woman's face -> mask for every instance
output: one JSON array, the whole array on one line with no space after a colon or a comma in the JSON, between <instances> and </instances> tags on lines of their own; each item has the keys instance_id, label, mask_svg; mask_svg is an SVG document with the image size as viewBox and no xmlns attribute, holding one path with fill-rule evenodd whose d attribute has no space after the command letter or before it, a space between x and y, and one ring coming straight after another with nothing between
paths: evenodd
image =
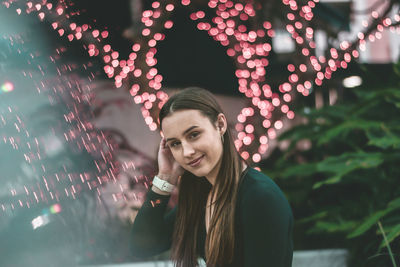
<instances>
[{"instance_id":1,"label":"woman's face","mask_svg":"<svg viewBox=\"0 0 400 267\"><path fill-rule=\"evenodd\" d=\"M218 115L218 120L215 125L211 123L209 119L197 110L180 110L174 112L163 119L162 124L163 134L175 160L186 170L199 177L204 176L213 184L219 169L223 150L221 135L225 132L226 126L226 118L222 113Z\"/></svg>"}]
</instances>

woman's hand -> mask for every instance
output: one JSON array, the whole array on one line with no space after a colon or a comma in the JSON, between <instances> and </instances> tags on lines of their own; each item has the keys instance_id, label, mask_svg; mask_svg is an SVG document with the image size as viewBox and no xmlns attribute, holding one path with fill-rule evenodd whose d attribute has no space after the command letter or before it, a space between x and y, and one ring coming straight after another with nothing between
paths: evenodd
<instances>
[{"instance_id":1,"label":"woman's hand","mask_svg":"<svg viewBox=\"0 0 400 267\"><path fill-rule=\"evenodd\" d=\"M166 144L166 139L163 137L161 140L158 153L158 162L159 172L157 176L162 179L174 185L176 185L178 180L178 177L183 174L184 170L175 160L170 149Z\"/></svg>"}]
</instances>

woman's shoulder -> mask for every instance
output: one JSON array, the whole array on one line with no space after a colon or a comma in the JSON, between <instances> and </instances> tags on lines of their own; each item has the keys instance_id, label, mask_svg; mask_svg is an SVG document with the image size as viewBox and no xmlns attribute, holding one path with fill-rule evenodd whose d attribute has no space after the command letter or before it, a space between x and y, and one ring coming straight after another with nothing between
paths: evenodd
<instances>
[{"instance_id":1,"label":"woman's shoulder","mask_svg":"<svg viewBox=\"0 0 400 267\"><path fill-rule=\"evenodd\" d=\"M265 174L253 168L248 167L240 185L239 190L239 194L238 196L242 203L242 204L251 203L279 203L285 206L289 207L288 202L284 194L277 184L269 177Z\"/></svg>"},{"instance_id":2,"label":"woman's shoulder","mask_svg":"<svg viewBox=\"0 0 400 267\"><path fill-rule=\"evenodd\" d=\"M257 189L257 193L259 191L271 191L269 190L275 191L282 192L278 185L268 176L265 174L251 167L247 167L240 186L240 190L242 190L246 192L250 190L254 190Z\"/></svg>"}]
</instances>

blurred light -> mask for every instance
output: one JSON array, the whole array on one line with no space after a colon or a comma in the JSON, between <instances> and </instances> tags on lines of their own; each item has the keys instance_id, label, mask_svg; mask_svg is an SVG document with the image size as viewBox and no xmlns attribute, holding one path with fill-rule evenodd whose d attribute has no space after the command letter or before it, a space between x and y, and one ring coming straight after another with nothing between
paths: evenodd
<instances>
[{"instance_id":1,"label":"blurred light","mask_svg":"<svg viewBox=\"0 0 400 267\"><path fill-rule=\"evenodd\" d=\"M3 92L8 93L6 92L10 92L14 90L14 84L10 82L4 82L6 83L2 84L1 88L1 92L0 93Z\"/></svg>"},{"instance_id":2,"label":"blurred light","mask_svg":"<svg viewBox=\"0 0 400 267\"><path fill-rule=\"evenodd\" d=\"M40 227L44 226L50 222L49 215L45 214L46 215L39 216L34 219L33 219L31 223L34 230Z\"/></svg>"},{"instance_id":3,"label":"blurred light","mask_svg":"<svg viewBox=\"0 0 400 267\"><path fill-rule=\"evenodd\" d=\"M259 162L261 159L261 155L257 153L256 153L252 156L252 160L255 162Z\"/></svg>"},{"instance_id":4,"label":"blurred light","mask_svg":"<svg viewBox=\"0 0 400 267\"><path fill-rule=\"evenodd\" d=\"M287 114L287 116L289 119L293 119L295 115L293 111L289 111Z\"/></svg>"},{"instance_id":5,"label":"blurred light","mask_svg":"<svg viewBox=\"0 0 400 267\"><path fill-rule=\"evenodd\" d=\"M282 121L279 120L274 123L274 127L278 130L282 129L283 125Z\"/></svg>"},{"instance_id":6,"label":"blurred light","mask_svg":"<svg viewBox=\"0 0 400 267\"><path fill-rule=\"evenodd\" d=\"M49 157L53 157L61 153L64 149L64 144L62 140L55 135L51 133L47 133L44 137L46 139L46 143L44 145L44 150L45 154Z\"/></svg>"},{"instance_id":7,"label":"blurred light","mask_svg":"<svg viewBox=\"0 0 400 267\"><path fill-rule=\"evenodd\" d=\"M50 213L53 214L59 213L63 210L62 209L60 204L55 204L51 206L50 209Z\"/></svg>"},{"instance_id":8,"label":"blurred light","mask_svg":"<svg viewBox=\"0 0 400 267\"><path fill-rule=\"evenodd\" d=\"M362 84L362 80L361 77L357 76L352 76L345 78L343 81L343 86L347 88L353 88L361 85Z\"/></svg>"},{"instance_id":9,"label":"blurred light","mask_svg":"<svg viewBox=\"0 0 400 267\"><path fill-rule=\"evenodd\" d=\"M284 31L277 30L275 36L272 40L273 44L272 46L275 52L278 53L289 53L295 51L295 44L292 39L290 34L288 32Z\"/></svg>"},{"instance_id":10,"label":"blurred light","mask_svg":"<svg viewBox=\"0 0 400 267\"><path fill-rule=\"evenodd\" d=\"M243 151L241 154L242 158L245 160L247 160L249 157L249 153L247 151Z\"/></svg>"}]
</instances>

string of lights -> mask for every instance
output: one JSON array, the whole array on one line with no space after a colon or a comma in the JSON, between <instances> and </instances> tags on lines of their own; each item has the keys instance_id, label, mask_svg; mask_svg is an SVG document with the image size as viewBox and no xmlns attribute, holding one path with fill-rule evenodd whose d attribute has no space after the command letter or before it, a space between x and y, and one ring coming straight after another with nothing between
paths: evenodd
<instances>
[{"instance_id":1,"label":"string of lights","mask_svg":"<svg viewBox=\"0 0 400 267\"><path fill-rule=\"evenodd\" d=\"M397 13L391 18L389 13L390 7L380 13L375 10L370 13L371 22L363 22L364 31L358 33L355 40L342 40L337 47L329 47L326 56L316 56L315 29L312 22L315 17L313 10L320 0L305 1L281 0L286 22L285 29L294 40L299 53L303 58L299 64L289 63L286 68L290 73L287 80L274 88L268 82L269 55L273 47L271 41L276 35L271 21L260 21L261 3L248 1L240 2L225 0L209 0L207 7L199 7L190 0L171 1L152 1L150 10L144 10L141 17L142 27L140 33L133 42L128 59L121 59L118 51L114 50L108 39L109 32L88 24L78 25L73 19L80 14L70 14L68 2L64 1L54 5L45 1L27 3L24 11L21 7L16 8L17 14L36 12L40 20L49 19L53 28L62 37L67 37L69 41L84 40L84 46L90 56L103 58L105 74L115 81L116 87L120 87L125 83L129 83L129 89L135 103L142 105L142 114L146 123L151 131L155 131L158 126L156 118L159 109L169 97L162 89L163 76L157 70L157 43L165 39L169 29L173 28L174 22L170 19L178 4L191 10L190 19L196 22L198 30L207 32L209 36L226 48L227 55L231 57L236 67L235 74L238 80L238 90L246 97L250 99L251 106L242 109L238 115L235 127L238 133L235 143L243 158L259 162L267 150L269 139L276 138L277 132L283 128L285 119L292 120L296 114L291 108L293 100L296 96L294 90L307 97L314 86L322 86L324 81L331 79L333 73L339 69L346 69L351 61L359 57L359 50L364 51L367 39L371 42L380 39L385 28L389 28L391 32L400 32L398 25L394 25L400 21L400 17ZM264 130L260 131L258 126L251 123L253 117L261 117L261 125ZM19 1L3 2L9 9Z\"/></svg>"}]
</instances>

